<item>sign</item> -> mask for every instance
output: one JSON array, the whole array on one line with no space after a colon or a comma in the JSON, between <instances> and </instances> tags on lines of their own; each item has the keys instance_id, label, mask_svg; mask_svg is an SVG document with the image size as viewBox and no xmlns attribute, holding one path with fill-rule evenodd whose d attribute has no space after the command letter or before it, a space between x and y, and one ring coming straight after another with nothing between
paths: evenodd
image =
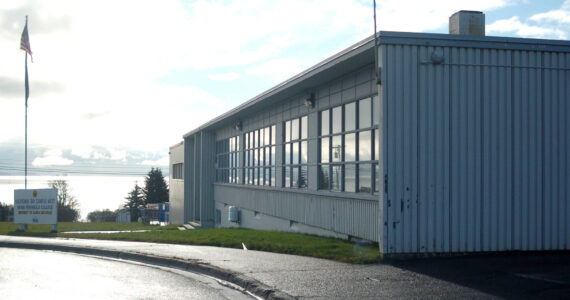
<instances>
[{"instance_id":1,"label":"sign","mask_svg":"<svg viewBox=\"0 0 570 300\"><path fill-rule=\"evenodd\" d=\"M14 224L57 224L57 189L29 189L25 190L14 190Z\"/></svg>"}]
</instances>

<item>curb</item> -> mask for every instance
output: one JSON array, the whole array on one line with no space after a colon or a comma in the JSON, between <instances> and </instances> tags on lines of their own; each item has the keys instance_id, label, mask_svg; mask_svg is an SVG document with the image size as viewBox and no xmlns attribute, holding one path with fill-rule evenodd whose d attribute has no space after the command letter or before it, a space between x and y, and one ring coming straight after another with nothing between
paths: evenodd
<instances>
[{"instance_id":1,"label":"curb","mask_svg":"<svg viewBox=\"0 0 570 300\"><path fill-rule=\"evenodd\" d=\"M122 251L101 249L102 248L90 248L36 243L14 242L0 241L0 247L39 250L49 250L53 251L66 252L126 260L153 265L171 268L203 274L209 276L232 283L255 295L264 299L288 300L296 298L283 292L273 289L266 285L258 281L243 275L198 262L189 262L178 259L148 255Z\"/></svg>"}]
</instances>

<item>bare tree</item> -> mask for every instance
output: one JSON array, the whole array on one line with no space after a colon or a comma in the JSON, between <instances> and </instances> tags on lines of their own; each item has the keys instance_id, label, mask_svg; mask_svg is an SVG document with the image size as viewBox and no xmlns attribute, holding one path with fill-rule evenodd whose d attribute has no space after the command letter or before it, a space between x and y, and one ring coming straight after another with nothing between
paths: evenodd
<instances>
[{"instance_id":1,"label":"bare tree","mask_svg":"<svg viewBox=\"0 0 570 300\"><path fill-rule=\"evenodd\" d=\"M58 222L74 222L79 220L80 214L80 207L79 202L71 193L71 189L68 184L66 180L52 180L47 182L50 188L54 188L58 190Z\"/></svg>"}]
</instances>

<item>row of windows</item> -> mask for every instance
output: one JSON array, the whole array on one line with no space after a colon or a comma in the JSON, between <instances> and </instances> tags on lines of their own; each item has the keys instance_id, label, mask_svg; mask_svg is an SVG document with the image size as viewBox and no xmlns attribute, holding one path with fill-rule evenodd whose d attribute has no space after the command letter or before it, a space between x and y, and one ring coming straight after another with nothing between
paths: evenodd
<instances>
[{"instance_id":1,"label":"row of windows","mask_svg":"<svg viewBox=\"0 0 570 300\"><path fill-rule=\"evenodd\" d=\"M233 183L240 183L239 177L240 155L240 136L236 136L228 139L221 140L216 142L216 182Z\"/></svg>"},{"instance_id":2,"label":"row of windows","mask_svg":"<svg viewBox=\"0 0 570 300\"><path fill-rule=\"evenodd\" d=\"M320 147L319 160L319 189L337 191L368 193L377 192L380 178L378 174L379 144L379 117L372 112L378 111L379 99L375 98L367 98L354 102L334 107L320 112L320 134L319 143Z\"/></svg>"},{"instance_id":3,"label":"row of windows","mask_svg":"<svg viewBox=\"0 0 570 300\"><path fill-rule=\"evenodd\" d=\"M318 189L336 191L370 193L378 192L380 176L378 172L379 146L379 116L373 112L379 111L379 100L377 96L337 106L319 112L318 163ZM217 182L240 183L251 185L278 186L290 188L306 188L308 184L308 116L304 116L283 122L282 166L276 167L275 157L276 153L276 125L247 132L243 136L244 149L240 152L239 135L216 143L217 164L216 168ZM276 171L282 172L283 181L276 184ZM243 152L243 166L240 166L240 156ZM240 175L244 177L240 182Z\"/></svg>"},{"instance_id":4,"label":"row of windows","mask_svg":"<svg viewBox=\"0 0 570 300\"><path fill-rule=\"evenodd\" d=\"M285 140L283 147L284 176L283 178L284 182L282 186L290 188L307 188L308 184L308 168L307 164L308 158L308 116L303 116L284 122Z\"/></svg>"},{"instance_id":5,"label":"row of windows","mask_svg":"<svg viewBox=\"0 0 570 300\"><path fill-rule=\"evenodd\" d=\"M276 130L276 126L274 125L245 133L244 172L244 183L250 185L275 186L275 157L276 151L275 146Z\"/></svg>"}]
</instances>

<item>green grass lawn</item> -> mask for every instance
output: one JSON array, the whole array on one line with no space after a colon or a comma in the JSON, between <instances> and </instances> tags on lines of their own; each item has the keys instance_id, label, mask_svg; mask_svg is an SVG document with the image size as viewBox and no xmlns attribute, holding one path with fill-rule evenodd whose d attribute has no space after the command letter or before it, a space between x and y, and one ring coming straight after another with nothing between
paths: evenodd
<instances>
[{"instance_id":1,"label":"green grass lawn","mask_svg":"<svg viewBox=\"0 0 570 300\"><path fill-rule=\"evenodd\" d=\"M362 245L339 239L322 237L311 235L272 231L264 231L244 229L232 229L222 228L178 231L175 226L166 226L162 227L146 225L135 223L58 223L58 233L50 233L51 225L29 225L28 232L16 232L17 225L12 223L0 222L0 234L24 236L61 237L137 241L163 243L195 245L204 245L242 249L243 242L249 250L255 250L300 255L353 263L375 263L381 261L381 257L377 244L366 244ZM105 234L96 233L80 234L61 233L68 231L96 231L98 230L151 230L147 232L136 232Z\"/></svg>"}]
</instances>

